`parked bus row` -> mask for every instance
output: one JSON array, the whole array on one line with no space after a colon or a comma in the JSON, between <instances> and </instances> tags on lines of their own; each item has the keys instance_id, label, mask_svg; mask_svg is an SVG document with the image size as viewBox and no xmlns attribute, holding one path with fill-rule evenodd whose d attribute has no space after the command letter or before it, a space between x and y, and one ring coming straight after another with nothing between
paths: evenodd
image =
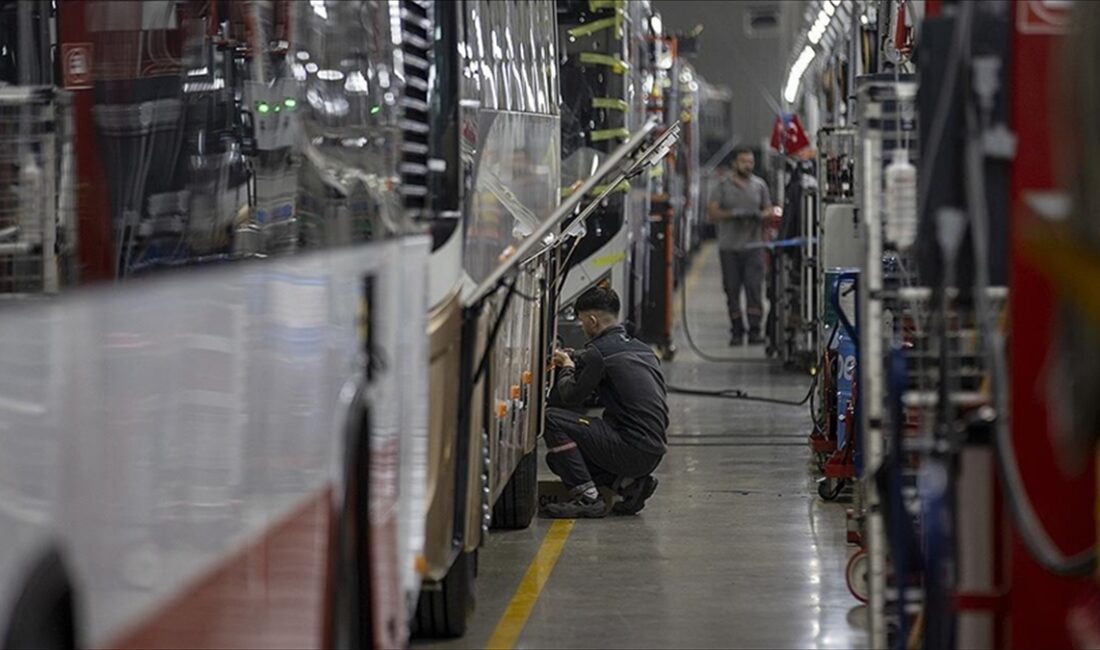
<instances>
[{"instance_id":1,"label":"parked bus row","mask_svg":"<svg viewBox=\"0 0 1100 650\"><path fill-rule=\"evenodd\" d=\"M546 361L556 340L575 336L569 303L589 285L609 281L629 302L634 323L667 318L646 313L655 250L650 195L680 169L653 142L682 120L667 44L648 2L500 1L89 2L25 3L1 15L0 111L0 355L0 627L5 647L403 646L410 636L461 636L473 607L477 556L491 529L526 528L537 510L538 441L550 374ZM626 179L623 166L647 170Z\"/></svg>"}]
</instances>

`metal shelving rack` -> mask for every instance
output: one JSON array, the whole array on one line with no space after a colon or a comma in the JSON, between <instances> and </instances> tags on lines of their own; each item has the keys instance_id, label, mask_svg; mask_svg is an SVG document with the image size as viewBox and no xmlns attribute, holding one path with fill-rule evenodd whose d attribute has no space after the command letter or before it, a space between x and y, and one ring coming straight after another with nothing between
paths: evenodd
<instances>
[{"instance_id":1,"label":"metal shelving rack","mask_svg":"<svg viewBox=\"0 0 1100 650\"><path fill-rule=\"evenodd\" d=\"M73 158L72 154L71 95L51 86L0 86L0 234L0 298L37 296L56 293L69 273L68 265L75 244Z\"/></svg>"},{"instance_id":2,"label":"metal shelving rack","mask_svg":"<svg viewBox=\"0 0 1100 650\"><path fill-rule=\"evenodd\" d=\"M813 260L808 269L813 275L810 286L815 287L811 300L814 313L813 321L818 322L817 336L817 355L820 360L831 334L825 322L818 317L824 310L826 302L826 273L836 255L829 248L831 234L827 232L828 221L826 213L830 206L851 206L854 201L854 174L856 130L851 128L823 128L818 135L818 150L817 165L818 187L814 195L813 228L804 231L813 234L807 246L811 248L808 256Z\"/></svg>"},{"instance_id":3,"label":"metal shelving rack","mask_svg":"<svg viewBox=\"0 0 1100 650\"><path fill-rule=\"evenodd\" d=\"M886 316L891 304L886 292L888 288L887 257L883 233L885 180L884 171L893 150L908 143L911 161L917 144L915 103L916 85L912 75L869 75L857 80L857 123L856 202L859 218L866 233L866 262L863 270L859 312L860 329L859 410L862 428L863 477L859 492L865 516L864 542L869 558L869 622L872 648L889 646L891 623L896 632L905 628L903 617L897 616L898 589L890 587L889 544L885 527L882 498L874 483L874 477L886 457L887 413L887 353L895 335L893 326L888 328ZM894 264L906 262L893 255Z\"/></svg>"}]
</instances>

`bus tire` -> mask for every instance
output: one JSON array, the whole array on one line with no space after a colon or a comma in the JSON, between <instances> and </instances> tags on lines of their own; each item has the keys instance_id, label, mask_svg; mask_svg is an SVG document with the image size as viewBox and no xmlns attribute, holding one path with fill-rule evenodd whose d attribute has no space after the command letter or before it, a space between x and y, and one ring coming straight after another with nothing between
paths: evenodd
<instances>
[{"instance_id":1,"label":"bus tire","mask_svg":"<svg viewBox=\"0 0 1100 650\"><path fill-rule=\"evenodd\" d=\"M523 456L494 506L492 516L492 525L493 529L510 530L525 529L530 525L538 509L538 459L537 448Z\"/></svg>"},{"instance_id":2,"label":"bus tire","mask_svg":"<svg viewBox=\"0 0 1100 650\"><path fill-rule=\"evenodd\" d=\"M417 609L412 621L412 636L419 638L460 638L466 633L468 619L475 607L475 573L477 561L477 551L461 552L442 581L424 581L421 588Z\"/></svg>"},{"instance_id":3,"label":"bus tire","mask_svg":"<svg viewBox=\"0 0 1100 650\"><path fill-rule=\"evenodd\" d=\"M12 650L28 650L33 649L66 650L79 647L75 611L75 592L67 566L59 550L50 546L31 565L31 569L18 592L0 642L0 647Z\"/></svg>"}]
</instances>

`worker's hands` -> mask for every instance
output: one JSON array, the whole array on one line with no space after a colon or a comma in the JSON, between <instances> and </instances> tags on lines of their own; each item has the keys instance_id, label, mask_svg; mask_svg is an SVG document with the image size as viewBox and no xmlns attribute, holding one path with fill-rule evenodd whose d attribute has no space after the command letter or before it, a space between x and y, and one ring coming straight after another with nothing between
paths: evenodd
<instances>
[{"instance_id":1,"label":"worker's hands","mask_svg":"<svg viewBox=\"0 0 1100 650\"><path fill-rule=\"evenodd\" d=\"M575 364L569 354L565 351L559 348L556 348L553 353L553 362L555 366L563 368L575 368Z\"/></svg>"}]
</instances>

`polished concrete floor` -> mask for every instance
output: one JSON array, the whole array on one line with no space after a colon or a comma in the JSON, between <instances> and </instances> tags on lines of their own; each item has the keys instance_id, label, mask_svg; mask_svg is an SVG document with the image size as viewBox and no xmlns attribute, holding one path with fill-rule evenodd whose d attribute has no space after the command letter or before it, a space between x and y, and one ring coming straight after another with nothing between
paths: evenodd
<instances>
[{"instance_id":1,"label":"polished concrete floor","mask_svg":"<svg viewBox=\"0 0 1100 650\"><path fill-rule=\"evenodd\" d=\"M573 527L514 645L521 648L587 648L620 647L673 648L849 648L866 646L865 612L847 591L844 572L850 551L845 544L845 505L823 503L817 496L805 441L809 425L808 409L671 394L670 453L657 473L661 485L641 516L578 521ZM679 354L664 366L669 385L708 388L740 388L754 395L800 400L809 386L809 379L763 362L762 348L729 348L716 251L704 247L689 286L688 319L697 343L710 354L743 358L737 363L708 363L691 353L678 330ZM494 534L481 553L477 611L467 637L437 647L486 647L550 527L550 521L539 520L527 531Z\"/></svg>"}]
</instances>

